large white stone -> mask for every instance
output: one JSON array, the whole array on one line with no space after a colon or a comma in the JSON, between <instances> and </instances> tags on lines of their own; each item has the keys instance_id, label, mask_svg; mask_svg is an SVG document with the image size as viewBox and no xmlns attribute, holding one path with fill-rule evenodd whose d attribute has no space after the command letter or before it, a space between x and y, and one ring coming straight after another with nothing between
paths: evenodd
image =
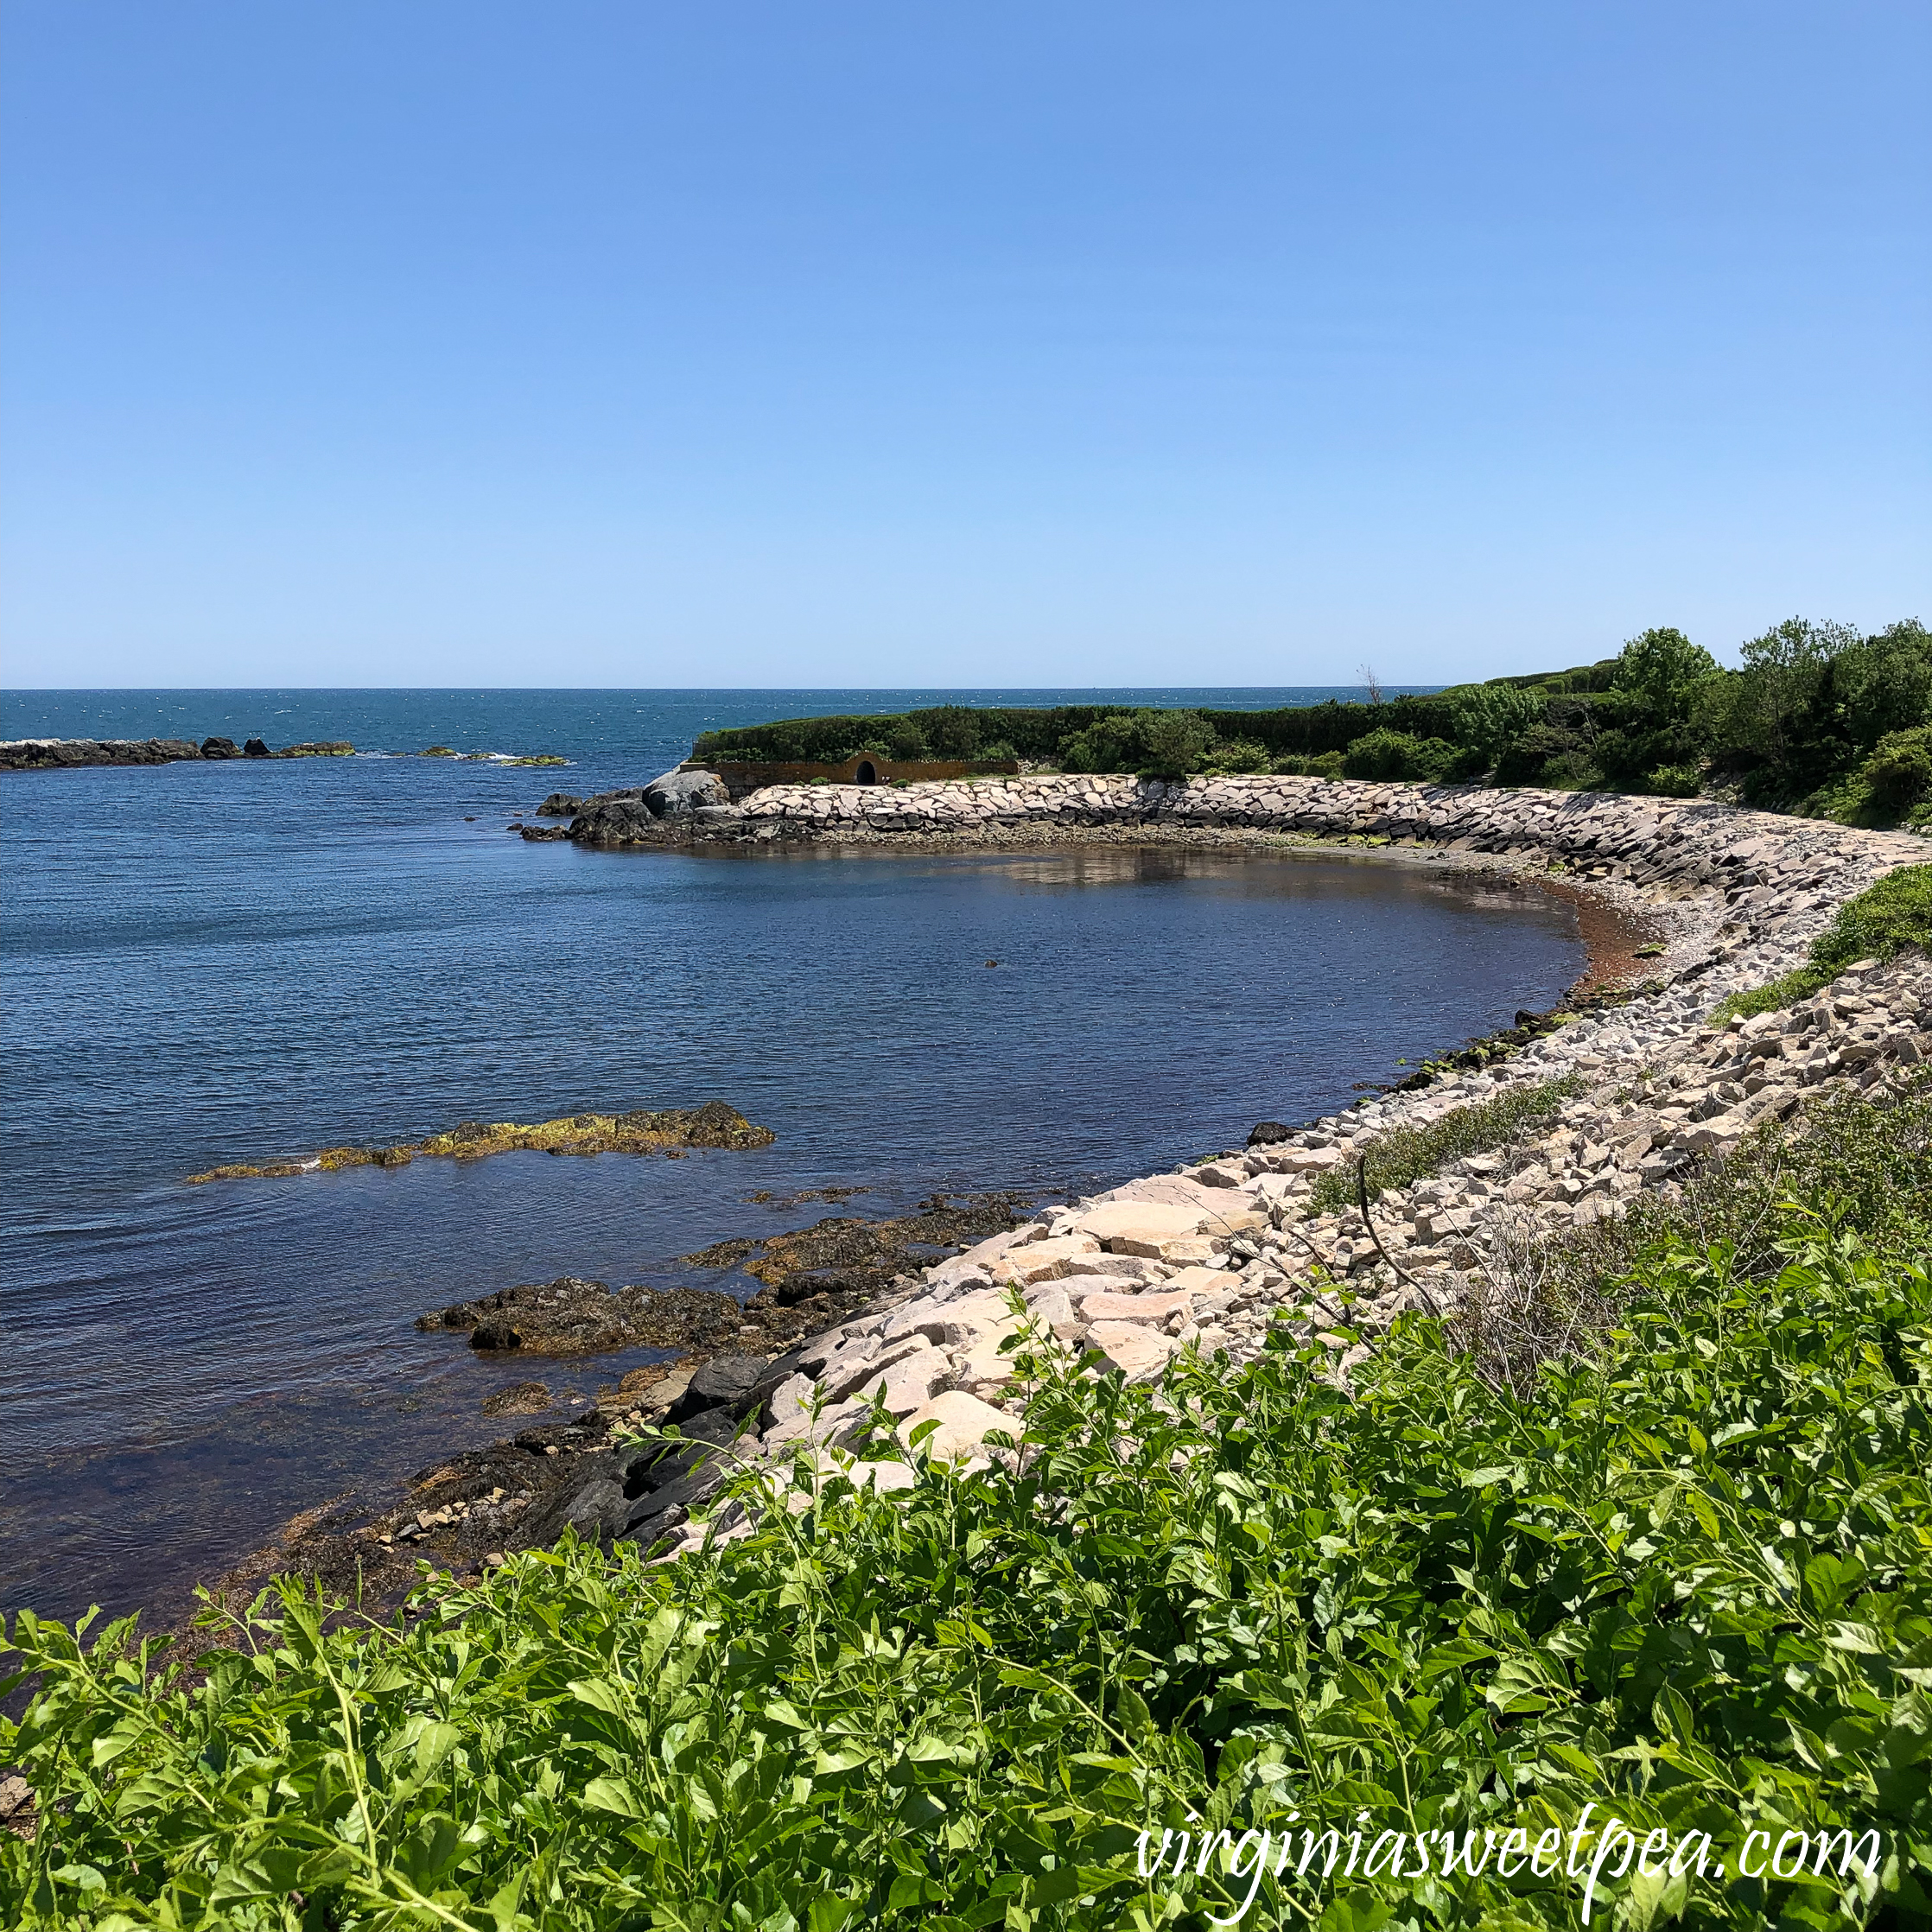
<instances>
[{"instance_id":1,"label":"large white stone","mask_svg":"<svg viewBox=\"0 0 1932 1932\"><path fill-rule=\"evenodd\" d=\"M1114 1247L1122 1236L1131 1235L1146 1242L1200 1233L1211 1211L1196 1205L1131 1201L1106 1203L1086 1211L1078 1218L1081 1230L1096 1242Z\"/></svg>"},{"instance_id":2,"label":"large white stone","mask_svg":"<svg viewBox=\"0 0 1932 1932\"><path fill-rule=\"evenodd\" d=\"M980 1451L989 1431L999 1429L1018 1435L1023 1425L1020 1420L962 1390L950 1390L940 1394L905 1418L899 1427L901 1439L911 1444L914 1432L929 1420L939 1425L924 1445L935 1459L954 1461L968 1460Z\"/></svg>"},{"instance_id":3,"label":"large white stone","mask_svg":"<svg viewBox=\"0 0 1932 1932\"><path fill-rule=\"evenodd\" d=\"M886 1369L881 1374L867 1376L854 1391L856 1399L868 1404L882 1399L885 1408L895 1416L902 1416L924 1405L950 1379L953 1370L947 1354L928 1345Z\"/></svg>"},{"instance_id":4,"label":"large white stone","mask_svg":"<svg viewBox=\"0 0 1932 1932\"><path fill-rule=\"evenodd\" d=\"M1102 1352L1109 1366L1119 1370L1129 1381L1156 1376L1179 1344L1157 1329L1136 1322L1098 1321L1090 1328L1087 1345Z\"/></svg>"},{"instance_id":5,"label":"large white stone","mask_svg":"<svg viewBox=\"0 0 1932 1932\"><path fill-rule=\"evenodd\" d=\"M1075 1257L1069 1262L1065 1279L1076 1281L1087 1277L1101 1278L1102 1286L1111 1281L1158 1281L1166 1278L1169 1271L1162 1262L1146 1257L1102 1253L1090 1256Z\"/></svg>"},{"instance_id":6,"label":"large white stone","mask_svg":"<svg viewBox=\"0 0 1932 1932\"><path fill-rule=\"evenodd\" d=\"M999 1279L1026 1284L1064 1277L1071 1261L1097 1253L1098 1242L1089 1235L1084 1233L1046 1240L1010 1250L995 1263Z\"/></svg>"},{"instance_id":7,"label":"large white stone","mask_svg":"<svg viewBox=\"0 0 1932 1932\"><path fill-rule=\"evenodd\" d=\"M1101 1292L1082 1293L1078 1305L1082 1314L1090 1325L1124 1321L1160 1326L1176 1312L1191 1312L1199 1297L1198 1291L1185 1288L1176 1292L1164 1288L1135 1294ZM1223 1285L1227 1276L1219 1277Z\"/></svg>"}]
</instances>

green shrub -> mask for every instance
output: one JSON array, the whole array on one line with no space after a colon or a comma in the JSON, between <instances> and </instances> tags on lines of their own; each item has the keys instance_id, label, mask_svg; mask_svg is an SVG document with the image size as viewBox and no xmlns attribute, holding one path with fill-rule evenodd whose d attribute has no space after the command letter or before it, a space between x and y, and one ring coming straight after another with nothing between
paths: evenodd
<instances>
[{"instance_id":1,"label":"green shrub","mask_svg":"<svg viewBox=\"0 0 1932 1932\"><path fill-rule=\"evenodd\" d=\"M1145 750L1145 763L1141 775L1168 779L1183 777L1200 769L1216 740L1215 729L1198 711L1154 709L1140 714L1141 734Z\"/></svg>"},{"instance_id":2,"label":"green shrub","mask_svg":"<svg viewBox=\"0 0 1932 1932\"><path fill-rule=\"evenodd\" d=\"M1577 791L1597 789L1603 785L1605 776L1592 754L1580 747L1559 750L1548 758L1539 775L1538 783L1550 789Z\"/></svg>"},{"instance_id":3,"label":"green shrub","mask_svg":"<svg viewBox=\"0 0 1932 1932\"><path fill-rule=\"evenodd\" d=\"M1208 754L1203 770L1211 773L1246 774L1265 772L1270 769L1270 758L1266 747L1255 740L1223 739L1216 743Z\"/></svg>"},{"instance_id":4,"label":"green shrub","mask_svg":"<svg viewBox=\"0 0 1932 1932\"><path fill-rule=\"evenodd\" d=\"M1137 769L1144 748L1134 714L1117 713L1104 716L1085 728L1064 739L1058 748L1059 761L1067 771L1077 772L1119 772Z\"/></svg>"},{"instance_id":5,"label":"green shrub","mask_svg":"<svg viewBox=\"0 0 1932 1932\"><path fill-rule=\"evenodd\" d=\"M1452 708L1453 742L1471 753L1475 769L1486 771L1501 765L1534 728L1544 721L1548 701L1540 695L1503 684L1475 687L1457 695Z\"/></svg>"},{"instance_id":6,"label":"green shrub","mask_svg":"<svg viewBox=\"0 0 1932 1932\"><path fill-rule=\"evenodd\" d=\"M1138 772L1146 777L1179 778L1200 770L1215 742L1214 728L1198 711L1145 708L1132 713L1109 713L1060 742L1058 759L1068 771L1091 772Z\"/></svg>"},{"instance_id":7,"label":"green shrub","mask_svg":"<svg viewBox=\"0 0 1932 1932\"><path fill-rule=\"evenodd\" d=\"M1421 739L1396 730L1379 728L1355 740L1343 755L1342 770L1347 777L1360 779L1393 779L1430 784L1445 782L1457 768L1460 761L1458 747L1439 738Z\"/></svg>"},{"instance_id":8,"label":"green shrub","mask_svg":"<svg viewBox=\"0 0 1932 1932\"><path fill-rule=\"evenodd\" d=\"M943 759L969 759L976 754L982 736L982 718L971 707L949 705L912 715L912 721L918 726L934 756Z\"/></svg>"},{"instance_id":9,"label":"green shrub","mask_svg":"<svg viewBox=\"0 0 1932 1932\"><path fill-rule=\"evenodd\" d=\"M1698 796L1701 789L1702 779L1700 770L1695 765L1659 766L1649 773L1644 781L1644 790L1652 794L1669 797L1687 798Z\"/></svg>"},{"instance_id":10,"label":"green shrub","mask_svg":"<svg viewBox=\"0 0 1932 1932\"><path fill-rule=\"evenodd\" d=\"M1780 1011L1803 1001L1828 982L1829 977L1807 964L1758 988L1732 995L1712 1009L1707 1018L1714 1025L1723 1025L1733 1019L1749 1019L1763 1013Z\"/></svg>"},{"instance_id":11,"label":"green shrub","mask_svg":"<svg viewBox=\"0 0 1932 1932\"><path fill-rule=\"evenodd\" d=\"M929 758L929 747L925 734L917 723L908 718L899 721L890 732L887 741L891 757L905 761L920 761Z\"/></svg>"},{"instance_id":12,"label":"green shrub","mask_svg":"<svg viewBox=\"0 0 1932 1932\"><path fill-rule=\"evenodd\" d=\"M1520 1391L1496 1383L1440 1325L1405 1317L1338 1387L1328 1350L1281 1345L1238 1373L1182 1358L1161 1390L1084 1380L1042 1341L1024 1473L966 1481L930 1466L897 1498L794 1476L798 1514L770 1509L748 1539L656 1570L574 1546L519 1558L481 1586L424 1596L420 1617L391 1629L331 1628L293 1586L264 1599L199 1687L156 1676L121 1624L84 1651L61 1627L21 1615L12 1634L41 1688L0 1745L41 1801L32 1841L0 1835L0 1922L37 1929L484 1926L540 1932L625 1928L1142 1928L1233 1916L1250 1885L1226 1868L1249 1830L1314 1850L1307 1877L1264 1863L1250 1924L1523 1929L1675 1922L1692 1929L1915 1923L1927 1910L1932 1517L1926 1454L1932 1289L1922 1267L1788 1212L1764 1277L1668 1227L1638 1256L1620 1324L1591 1356L1548 1364ZM1827 1833L1819 1876L1740 1876L1743 1833ZM1396 1833L1431 1833L1427 1875L1367 1878L1347 1850ZM1190 1834L1185 1875L1137 1876L1141 1832ZM1675 1879L1628 1855L1654 1831L1689 1851ZM1546 1828L1573 1857L1542 1877L1520 1854ZM1878 1870L1863 1884L1841 1852L1878 1832ZM1460 1839L1467 1868L1444 1872L1443 1833ZM1322 1878L1330 1827L1342 1868Z\"/></svg>"},{"instance_id":13,"label":"green shrub","mask_svg":"<svg viewBox=\"0 0 1932 1932\"><path fill-rule=\"evenodd\" d=\"M1582 1076L1572 1073L1544 1082L1509 1087L1490 1099L1452 1109L1427 1127L1394 1128L1367 1148L1367 1185L1371 1202L1387 1189L1407 1186L1436 1173L1452 1161L1512 1145L1530 1128L1550 1118L1565 1102L1582 1091ZM1317 1213L1343 1209L1357 1201L1357 1184L1353 1167L1319 1174L1309 1196L1310 1211Z\"/></svg>"},{"instance_id":14,"label":"green shrub","mask_svg":"<svg viewBox=\"0 0 1932 1932\"><path fill-rule=\"evenodd\" d=\"M1922 725L1890 733L1880 738L1859 772L1875 803L1894 816L1925 800L1932 789L1932 727Z\"/></svg>"},{"instance_id":15,"label":"green shrub","mask_svg":"<svg viewBox=\"0 0 1932 1932\"><path fill-rule=\"evenodd\" d=\"M1830 926L1813 943L1810 957L1814 966L1833 974L1860 958L1888 960L1906 946L1924 947L1932 937L1932 866L1903 867L1884 876L1840 907Z\"/></svg>"},{"instance_id":16,"label":"green shrub","mask_svg":"<svg viewBox=\"0 0 1932 1932\"><path fill-rule=\"evenodd\" d=\"M1276 774L1309 776L1329 779L1339 779L1343 774L1344 754L1338 751L1319 754L1304 756L1288 755L1274 759L1270 768Z\"/></svg>"}]
</instances>

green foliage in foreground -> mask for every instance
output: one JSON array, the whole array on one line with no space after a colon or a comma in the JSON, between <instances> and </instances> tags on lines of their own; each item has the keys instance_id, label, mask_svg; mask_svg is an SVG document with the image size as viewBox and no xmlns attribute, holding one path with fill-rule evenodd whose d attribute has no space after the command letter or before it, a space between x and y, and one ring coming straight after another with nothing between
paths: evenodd
<instances>
[{"instance_id":1,"label":"green foliage in foreground","mask_svg":"<svg viewBox=\"0 0 1932 1932\"><path fill-rule=\"evenodd\" d=\"M1367 1187L1371 1202L1387 1189L1404 1187L1434 1174L1455 1160L1513 1145L1528 1128L1553 1116L1565 1101L1583 1091L1583 1077L1574 1073L1543 1082L1509 1089L1490 1099L1452 1109L1426 1127L1395 1128L1373 1143L1367 1152ZM1358 1188L1352 1166L1319 1175L1308 1198L1311 1212L1334 1212L1355 1203Z\"/></svg>"},{"instance_id":2,"label":"green foliage in foreground","mask_svg":"<svg viewBox=\"0 0 1932 1932\"><path fill-rule=\"evenodd\" d=\"M1026 1474L965 1480L931 1466L898 1498L798 1478L798 1514L772 1509L751 1539L657 1570L575 1547L522 1557L486 1586L435 1598L404 1629L329 1631L295 1587L264 1602L199 1690L149 1680L121 1625L84 1652L64 1628L22 1616L13 1636L44 1688L0 1754L24 1767L44 1806L32 1844L0 1840L0 1922L31 1926L620 1928L1139 1927L1227 1921L1253 1883L1225 1869L1244 1830L1293 1831L1285 1874L1268 1864L1249 1924L1572 1926L1588 1881L1490 1858L1511 1829L1572 1831L1586 1875L1607 1815L1689 1849L1676 1873L1610 1860L1588 1897L1595 1924L1824 1927L1925 1914L1932 1847L1932 1505L1926 1452L1932 1284L1921 1267L1790 1208L1775 1274L1758 1281L1665 1234L1644 1255L1624 1319L1594 1358L1548 1365L1516 1396L1484 1379L1438 1325L1408 1318L1340 1390L1325 1350L1280 1348L1238 1376L1184 1362L1161 1392L1090 1380L1043 1354ZM1870 1878L1832 1852L1787 1881L1738 1873L1744 1833L1845 1829L1883 1837ZM1400 1880L1345 1875L1353 1832L1431 1835L1428 1872ZM1134 1840L1146 1827L1211 1837L1205 1871L1139 1878ZM1339 1831L1343 1868L1296 1876L1308 1827ZM1441 1833L1470 1833L1471 1869L1444 1875Z\"/></svg>"},{"instance_id":3,"label":"green foliage in foreground","mask_svg":"<svg viewBox=\"0 0 1932 1932\"><path fill-rule=\"evenodd\" d=\"M1900 867L1840 906L1831 925L1813 942L1806 964L1762 987L1732 995L1714 1007L1709 1018L1717 1024L1794 1006L1827 986L1848 966L1861 959L1888 960L1909 945L1932 949L1932 865Z\"/></svg>"}]
</instances>

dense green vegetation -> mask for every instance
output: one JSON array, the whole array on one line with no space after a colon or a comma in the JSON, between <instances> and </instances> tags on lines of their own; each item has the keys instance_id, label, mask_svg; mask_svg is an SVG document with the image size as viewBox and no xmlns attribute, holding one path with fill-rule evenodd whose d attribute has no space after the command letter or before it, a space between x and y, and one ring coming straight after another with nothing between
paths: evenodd
<instances>
[{"instance_id":1,"label":"dense green vegetation","mask_svg":"<svg viewBox=\"0 0 1932 1932\"><path fill-rule=\"evenodd\" d=\"M1866 637L1845 626L1793 618L1743 645L1739 668L1728 670L1675 629L1653 629L1630 641L1616 657L1560 673L1508 678L1387 701L1269 711L1121 711L1090 706L1036 709L944 707L895 715L809 719L704 734L694 748L699 758L836 762L861 752L906 759L1024 759L1072 771L1137 772L1153 776L1270 770L1316 775L1592 788L1686 796L1713 789L1760 805L1879 823L1932 810L1932 634L1911 619Z\"/></svg>"},{"instance_id":2,"label":"dense green vegetation","mask_svg":"<svg viewBox=\"0 0 1932 1932\"><path fill-rule=\"evenodd\" d=\"M1835 979L1847 966L1861 959L1889 960L1908 945L1932 951L1932 866L1911 866L1888 874L1840 907L1831 925L1812 943L1806 964L1763 987L1732 995L1714 1008L1711 1017L1716 1022L1782 1009L1811 995Z\"/></svg>"},{"instance_id":3,"label":"dense green vegetation","mask_svg":"<svg viewBox=\"0 0 1932 1932\"><path fill-rule=\"evenodd\" d=\"M1407 1317L1339 1389L1328 1350L1279 1344L1238 1374L1183 1360L1160 1392L1087 1377L1036 1337L1026 1467L971 1481L931 1465L898 1497L795 1477L796 1511L766 1510L750 1538L659 1569L573 1546L519 1558L482 1588L423 1596L420 1615L392 1628L335 1627L293 1586L264 1600L195 1688L118 1625L91 1643L24 1615L11 1635L43 1688L0 1757L25 1768L43 1807L31 1842L0 1840L0 1922L30 1926L615 1928L1091 1927L1225 1924L1257 1891L1246 1925L1537 1926L1769 1926L1919 1921L1932 1854L1932 1508L1926 1452L1932 1286L1922 1264L1932 1190L1923 1097L1892 1113L1846 1101L1825 1122L1822 1160L1762 1137L1676 1205L1651 1210L1636 1250L1546 1254L1497 1293L1588 1303L1588 1351L1506 1363L1470 1331Z\"/></svg>"}]
</instances>

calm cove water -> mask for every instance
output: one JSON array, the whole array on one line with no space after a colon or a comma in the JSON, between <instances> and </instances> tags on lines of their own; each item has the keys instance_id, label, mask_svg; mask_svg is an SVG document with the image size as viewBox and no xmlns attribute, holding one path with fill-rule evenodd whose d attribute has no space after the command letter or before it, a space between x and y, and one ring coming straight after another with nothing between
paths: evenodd
<instances>
[{"instance_id":1,"label":"calm cove water","mask_svg":"<svg viewBox=\"0 0 1932 1932\"><path fill-rule=\"evenodd\" d=\"M726 1236L804 1224L830 1209L752 1204L753 1192L862 1186L848 1211L893 1212L940 1188L1084 1192L1238 1142L1257 1118L1300 1119L1347 1103L1357 1084L1554 1000L1583 963L1570 910L1529 893L1483 892L1367 860L1105 850L1012 855L683 855L526 844L503 829L555 786L581 791L649 779L710 724L945 700L1087 701L1092 693L810 692L14 694L0 734L342 737L394 753L435 742L571 756L568 772L393 757L0 774L8 834L6 1204L0 1235L0 1604L68 1617L88 1604L167 1606L267 1540L287 1516L499 1433L480 1401L533 1367L492 1365L412 1319L451 1300L562 1273L663 1283L690 1278L674 1258ZM771 1149L670 1160L530 1155L189 1188L192 1170L336 1142L408 1140L458 1122L694 1103L721 1096L779 1135ZM534 1368L560 1395L588 1391L641 1356ZM1137 692L1122 702L1306 702L1325 692Z\"/></svg>"}]
</instances>

